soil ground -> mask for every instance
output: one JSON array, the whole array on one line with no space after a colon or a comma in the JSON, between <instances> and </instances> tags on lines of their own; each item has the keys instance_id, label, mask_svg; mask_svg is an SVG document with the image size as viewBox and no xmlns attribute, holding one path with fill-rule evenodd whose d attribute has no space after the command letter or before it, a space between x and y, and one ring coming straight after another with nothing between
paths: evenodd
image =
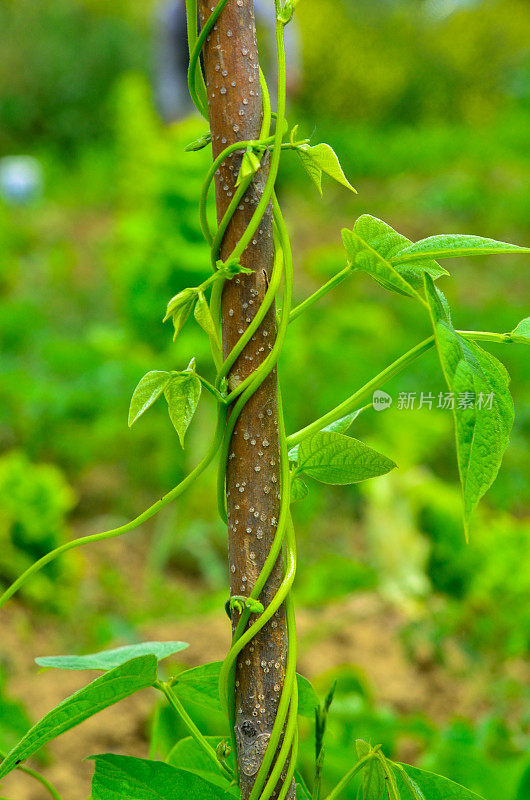
<instances>
[{"instance_id":1,"label":"soil ground","mask_svg":"<svg viewBox=\"0 0 530 800\"><path fill-rule=\"evenodd\" d=\"M479 679L464 681L456 658L451 666L440 667L426 654L416 656L412 662L404 651L400 631L406 620L401 612L389 606L379 596L370 593L356 595L347 601L318 610L301 610L298 615L298 629L300 642L299 671L312 679L339 665L354 663L369 675L376 701L403 713L424 712L435 721L444 722L457 714L476 718L487 709L484 692ZM49 763L42 769L66 800L87 800L93 763L85 760L87 755L100 752L112 752L147 757L146 722L154 698L149 690L111 707L55 741L48 747ZM31 625L32 615L14 603L9 614L0 619L0 639L4 652L10 653L10 694L23 699L35 720L87 682L87 673L66 672L50 670L39 674L32 659L35 653L59 652L60 636L56 628L43 626L33 631ZM142 632L146 639L180 639L193 644L179 656L183 664L191 666L224 657L229 644L229 629L225 615L220 613L186 622L148 626ZM12 773L2 783L2 796L16 800L45 800L45 790L23 773Z\"/></svg>"}]
</instances>

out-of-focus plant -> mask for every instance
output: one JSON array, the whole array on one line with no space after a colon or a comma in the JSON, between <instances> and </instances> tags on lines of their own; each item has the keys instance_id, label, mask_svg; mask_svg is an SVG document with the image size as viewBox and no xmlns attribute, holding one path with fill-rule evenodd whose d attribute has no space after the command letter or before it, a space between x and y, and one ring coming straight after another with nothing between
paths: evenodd
<instances>
[{"instance_id":1,"label":"out-of-focus plant","mask_svg":"<svg viewBox=\"0 0 530 800\"><path fill-rule=\"evenodd\" d=\"M21 568L25 568L52 548L59 546L65 540L67 531L66 516L75 504L75 495L58 468L49 464L31 464L23 453L15 451L3 456L0 460L0 580L5 585L9 584ZM30 600L53 604L56 593L55 583L63 578L64 568L59 564L54 564L39 576L39 580L27 590L26 595Z\"/></svg>"},{"instance_id":2,"label":"out-of-focus plant","mask_svg":"<svg viewBox=\"0 0 530 800\"><path fill-rule=\"evenodd\" d=\"M357 120L415 123L421 119L481 122L502 107L526 101L524 76L528 63L527 43L530 32L530 17L525 0L497 0L456 4L408 0L380 3L373 3L366 0L353 4L347 0L306 0L306 14L300 21L304 41L305 85L302 100L310 115L325 113L333 117L351 118L353 109ZM326 65L327 81L321 81L321 64L331 47L341 55Z\"/></svg>"},{"instance_id":3,"label":"out-of-focus plant","mask_svg":"<svg viewBox=\"0 0 530 800\"><path fill-rule=\"evenodd\" d=\"M0 49L3 55L0 70L0 150L9 152L22 147L51 142L63 152L111 136L111 121L110 95L117 75L143 63L147 49L145 35L132 18L128 21L100 3L98 9L82 0L9 0L0 5Z\"/></svg>"}]
</instances>

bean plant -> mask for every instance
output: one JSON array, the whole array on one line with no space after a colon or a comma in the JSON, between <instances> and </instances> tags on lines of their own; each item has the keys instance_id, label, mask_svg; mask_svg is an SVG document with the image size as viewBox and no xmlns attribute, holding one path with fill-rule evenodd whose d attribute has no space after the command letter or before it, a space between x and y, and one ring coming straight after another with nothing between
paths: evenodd
<instances>
[{"instance_id":1,"label":"bean plant","mask_svg":"<svg viewBox=\"0 0 530 800\"><path fill-rule=\"evenodd\" d=\"M233 628L232 645L224 661L195 667L168 679L158 662L188 646L179 641L141 643L89 655L54 656L35 659L42 668L101 671L101 675L44 715L2 759L0 779L16 768L30 772L55 799L60 796L44 777L23 764L48 742L102 710L143 689L153 687L186 727L190 736L178 741L164 761L111 754L94 755L93 800L145 800L149 798L219 800L228 796L262 800L292 798L320 800L325 763L326 728L334 690L320 703L310 683L296 672L296 634L291 590L296 572L296 541L290 506L308 495L310 480L341 486L379 477L395 468L394 461L348 433L360 413L374 403L374 393L428 350L436 349L452 405L457 458L462 490L463 530L468 538L473 511L497 475L515 417L507 372L501 362L482 347L487 343L530 344L530 316L508 333L459 330L439 284L450 274L438 261L474 256L530 253L530 249L473 235L439 234L414 242L382 220L365 213L342 231L345 265L332 279L298 305L292 303L293 261L289 235L275 191L281 158L296 158L321 194L323 174L355 193L330 145L305 139L286 119L286 72L283 33L295 10L294 0L275 1L278 81L276 111L272 111L267 83L257 63L257 51L244 46L247 27L255 44L252 0L222 0L214 7L187 0L190 96L209 125L203 136L186 148L190 153L213 144L214 158L199 199L199 218L212 256L201 285L181 290L169 300L164 321L172 321L175 340L191 314L209 339L215 380L205 378L192 357L185 369L147 372L133 392L129 414L130 427L157 401L165 402L181 446L204 392L216 406L217 422L207 450L186 478L131 522L117 528L66 542L35 562L2 594L1 606L40 569L69 549L127 534L181 496L217 458L219 516L229 526L231 573L243 549L253 579L238 575L242 590L233 591L225 607ZM286 433L276 370L291 324L302 314L311 314L319 300L361 272L366 273L384 290L399 295L405 304L418 304L424 312L429 335L318 419L295 432ZM478 796L448 779L386 758L377 742L344 742L353 764L324 800L336 800L359 773L364 800L471 800ZM315 719L315 766L312 781L306 782L297 770L298 714ZM205 737L184 706L189 700L225 714L229 736ZM255 433L236 426L265 385L273 386L274 404L264 412L255 407ZM227 120L235 136L222 136L214 115L227 111L230 95L243 91L239 114ZM259 135L241 139L248 100L259 103ZM268 224L272 265L260 292L256 288L258 255L263 255ZM208 196L217 179L218 222L214 226L208 215ZM255 552L262 546L265 522L273 532L262 564L257 569ZM261 464L269 482L259 484L262 500L247 509L245 499L263 477ZM237 455L236 434L242 436L254 462ZM230 463L241 460L245 478L235 482ZM229 304L250 286L246 302L235 312ZM264 425L272 425L276 442L263 438ZM232 75L223 66L225 61L244 65ZM277 655L255 662L255 649ZM224 185L227 164L232 174L231 183ZM226 346L236 324L235 345ZM245 226L234 224L246 210ZM237 367L246 358L247 376ZM241 708L254 708L245 718ZM271 501L279 510L271 517ZM266 694L254 694L259 685Z\"/></svg>"}]
</instances>

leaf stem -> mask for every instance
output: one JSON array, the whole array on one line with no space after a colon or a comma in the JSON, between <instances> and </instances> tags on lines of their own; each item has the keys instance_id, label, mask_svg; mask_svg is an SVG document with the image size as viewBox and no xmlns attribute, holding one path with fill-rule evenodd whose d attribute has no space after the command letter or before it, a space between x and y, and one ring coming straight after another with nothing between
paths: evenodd
<instances>
[{"instance_id":1,"label":"leaf stem","mask_svg":"<svg viewBox=\"0 0 530 800\"><path fill-rule=\"evenodd\" d=\"M343 777L334 788L327 796L324 800L333 800L343 791L354 776L371 760L376 756L376 747L372 751L358 761Z\"/></svg>"},{"instance_id":2,"label":"leaf stem","mask_svg":"<svg viewBox=\"0 0 530 800\"><path fill-rule=\"evenodd\" d=\"M163 693L172 707L182 720L188 729L193 738L220 770L224 772L227 778L232 778L232 773L227 765L219 761L215 750L210 744L193 721L187 712L179 699L169 684L165 682L157 681L154 687Z\"/></svg>"},{"instance_id":3,"label":"leaf stem","mask_svg":"<svg viewBox=\"0 0 530 800\"><path fill-rule=\"evenodd\" d=\"M34 574L62 554L72 549L89 544L117 537L133 530L152 517L186 490L207 467L215 456L221 445L226 419L226 410L223 404L218 404L218 417L216 431L207 453L195 468L176 486L132 521L111 530L78 538L65 543L41 557L29 567L10 585L0 597L0 609L11 596Z\"/></svg>"},{"instance_id":4,"label":"leaf stem","mask_svg":"<svg viewBox=\"0 0 530 800\"><path fill-rule=\"evenodd\" d=\"M62 800L61 796L55 788L42 774L35 770L26 766L19 765L16 769L32 777L43 785L54 800ZM0 760L5 759L5 755L2 751L0 754Z\"/></svg>"},{"instance_id":5,"label":"leaf stem","mask_svg":"<svg viewBox=\"0 0 530 800\"><path fill-rule=\"evenodd\" d=\"M222 404L226 404L226 397L212 384L200 374L196 373L198 378L207 390L215 397L218 402Z\"/></svg>"},{"instance_id":6,"label":"leaf stem","mask_svg":"<svg viewBox=\"0 0 530 800\"><path fill-rule=\"evenodd\" d=\"M459 330L458 333L465 338L468 338L477 341L484 341L500 343L514 343L510 333L498 333L482 331L471 331Z\"/></svg>"},{"instance_id":7,"label":"leaf stem","mask_svg":"<svg viewBox=\"0 0 530 800\"><path fill-rule=\"evenodd\" d=\"M287 437L287 443L290 448L351 412L383 385L400 372L419 356L426 352L434 346L435 340L433 335L418 344L387 367L339 405L312 423ZM462 336L472 340L502 343L512 343L511 335L492 332L456 331Z\"/></svg>"},{"instance_id":8,"label":"leaf stem","mask_svg":"<svg viewBox=\"0 0 530 800\"><path fill-rule=\"evenodd\" d=\"M292 447L313 434L351 412L371 396L373 392L401 371L420 355L430 349L434 344L434 336L431 336L418 344L390 365L343 402L327 413L306 427L287 437L288 446Z\"/></svg>"},{"instance_id":9,"label":"leaf stem","mask_svg":"<svg viewBox=\"0 0 530 800\"><path fill-rule=\"evenodd\" d=\"M350 262L346 267L339 272L315 292L298 305L293 308L290 314L289 319L290 324L299 316L347 278L351 275L355 268Z\"/></svg>"}]
</instances>

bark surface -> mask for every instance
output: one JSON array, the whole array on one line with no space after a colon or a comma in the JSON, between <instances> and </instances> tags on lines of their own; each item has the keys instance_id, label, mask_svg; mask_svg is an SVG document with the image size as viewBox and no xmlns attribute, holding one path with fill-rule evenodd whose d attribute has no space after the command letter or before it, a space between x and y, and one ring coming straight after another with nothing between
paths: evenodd
<instances>
[{"instance_id":1,"label":"bark surface","mask_svg":"<svg viewBox=\"0 0 530 800\"><path fill-rule=\"evenodd\" d=\"M278 431L277 375L275 370L258 389L241 413L232 436L227 469L228 543L231 595L249 595L265 561L277 528L280 496L280 465ZM259 138L262 110L253 0L232 0L224 9L205 43L204 60L214 158L232 142ZM242 652L236 668L236 732L241 781L241 798L245 800L249 795L272 729L283 684L287 649L285 615L283 605L265 627ZM273 261L272 212L270 205L256 233L240 262L254 272L238 276L225 284L222 302L223 351L226 357L254 317L265 295ZM229 388L233 389L258 367L272 349L276 334L274 304L253 338L234 365L229 377ZM263 191L268 172L268 155L235 213L225 235L221 252L222 259L231 252L245 230ZM217 216L220 221L230 202L241 163L241 154L237 153L225 161L215 178ZM281 582L282 566L279 559L260 598L266 608ZM201 26L212 12L212 1L199 0ZM294 785L287 796L294 798ZM234 613L233 628L239 616Z\"/></svg>"}]
</instances>

